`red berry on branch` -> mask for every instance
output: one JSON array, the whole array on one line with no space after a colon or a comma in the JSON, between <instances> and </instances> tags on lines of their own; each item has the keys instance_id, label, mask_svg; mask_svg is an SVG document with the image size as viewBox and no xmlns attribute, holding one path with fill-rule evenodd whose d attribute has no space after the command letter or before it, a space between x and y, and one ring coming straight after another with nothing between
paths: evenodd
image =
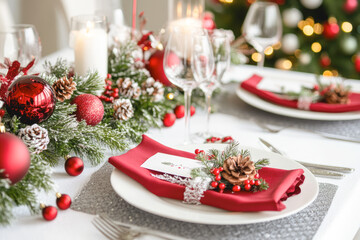
<instances>
[{"instance_id":1,"label":"red berry on branch","mask_svg":"<svg viewBox=\"0 0 360 240\"><path fill-rule=\"evenodd\" d=\"M42 214L44 219L48 221L51 221L55 219L57 215L57 209L55 207L51 206L46 206L43 204L40 205L40 206L42 209Z\"/></svg>"},{"instance_id":2,"label":"red berry on branch","mask_svg":"<svg viewBox=\"0 0 360 240\"><path fill-rule=\"evenodd\" d=\"M211 181L211 185L214 189L215 188L218 186L218 182L214 181L212 183Z\"/></svg>"},{"instance_id":3,"label":"red berry on branch","mask_svg":"<svg viewBox=\"0 0 360 240\"><path fill-rule=\"evenodd\" d=\"M194 106L191 106L190 109L190 115L193 116L194 115L196 110Z\"/></svg>"},{"instance_id":4,"label":"red berry on branch","mask_svg":"<svg viewBox=\"0 0 360 240\"><path fill-rule=\"evenodd\" d=\"M254 178L257 179L261 176L259 175L258 173L254 175Z\"/></svg>"},{"instance_id":5,"label":"red berry on branch","mask_svg":"<svg viewBox=\"0 0 360 240\"><path fill-rule=\"evenodd\" d=\"M221 173L224 169L223 168L223 167L220 167L218 168Z\"/></svg>"},{"instance_id":6,"label":"red berry on branch","mask_svg":"<svg viewBox=\"0 0 360 240\"><path fill-rule=\"evenodd\" d=\"M220 171L218 168L215 168L212 173L215 175L219 175Z\"/></svg>"},{"instance_id":7,"label":"red berry on branch","mask_svg":"<svg viewBox=\"0 0 360 240\"><path fill-rule=\"evenodd\" d=\"M69 208L70 207L72 202L70 196L66 194L64 194L56 193L56 198L57 196L56 203L57 205L60 209L65 210Z\"/></svg>"},{"instance_id":8,"label":"red berry on branch","mask_svg":"<svg viewBox=\"0 0 360 240\"><path fill-rule=\"evenodd\" d=\"M185 109L184 105L179 105L175 107L174 112L176 116L176 118L178 118L179 119L184 117L185 113Z\"/></svg>"},{"instance_id":9,"label":"red berry on branch","mask_svg":"<svg viewBox=\"0 0 360 240\"><path fill-rule=\"evenodd\" d=\"M195 154L199 154L200 150L199 149L195 149Z\"/></svg>"},{"instance_id":10,"label":"red berry on branch","mask_svg":"<svg viewBox=\"0 0 360 240\"><path fill-rule=\"evenodd\" d=\"M246 184L244 187L246 191L249 191L251 189L251 185L250 184Z\"/></svg>"},{"instance_id":11,"label":"red berry on branch","mask_svg":"<svg viewBox=\"0 0 360 240\"><path fill-rule=\"evenodd\" d=\"M316 91L320 90L319 89L319 84L318 86L317 84L313 86L313 90Z\"/></svg>"},{"instance_id":12,"label":"red berry on branch","mask_svg":"<svg viewBox=\"0 0 360 240\"><path fill-rule=\"evenodd\" d=\"M242 188L238 185L234 185L232 189L232 191L237 192L239 192L241 189Z\"/></svg>"},{"instance_id":13,"label":"red berry on branch","mask_svg":"<svg viewBox=\"0 0 360 240\"><path fill-rule=\"evenodd\" d=\"M171 113L166 113L164 116L163 121L163 125L167 127L169 127L173 125L174 125L176 118L175 114Z\"/></svg>"},{"instance_id":14,"label":"red berry on branch","mask_svg":"<svg viewBox=\"0 0 360 240\"><path fill-rule=\"evenodd\" d=\"M0 109L0 118L3 118L5 114L5 110L4 109Z\"/></svg>"},{"instance_id":15,"label":"red berry on branch","mask_svg":"<svg viewBox=\"0 0 360 240\"><path fill-rule=\"evenodd\" d=\"M253 179L249 181L249 183L250 185L254 185L255 183L255 181Z\"/></svg>"},{"instance_id":16,"label":"red berry on branch","mask_svg":"<svg viewBox=\"0 0 360 240\"><path fill-rule=\"evenodd\" d=\"M249 180L245 180L244 183L244 185L246 185L250 183L250 181Z\"/></svg>"},{"instance_id":17,"label":"red berry on branch","mask_svg":"<svg viewBox=\"0 0 360 240\"><path fill-rule=\"evenodd\" d=\"M219 189L224 190L226 186L224 183L220 183L219 185Z\"/></svg>"},{"instance_id":18,"label":"red berry on branch","mask_svg":"<svg viewBox=\"0 0 360 240\"><path fill-rule=\"evenodd\" d=\"M260 180L256 180L255 182L255 186L259 186L261 184Z\"/></svg>"},{"instance_id":19,"label":"red berry on branch","mask_svg":"<svg viewBox=\"0 0 360 240\"><path fill-rule=\"evenodd\" d=\"M200 150L199 154L200 153L201 154L205 154L205 151L204 150Z\"/></svg>"},{"instance_id":20,"label":"red berry on branch","mask_svg":"<svg viewBox=\"0 0 360 240\"><path fill-rule=\"evenodd\" d=\"M107 74L107 77L105 78L110 79L112 78L111 74Z\"/></svg>"},{"instance_id":21,"label":"red berry on branch","mask_svg":"<svg viewBox=\"0 0 360 240\"><path fill-rule=\"evenodd\" d=\"M216 175L215 178L216 181L220 181L221 179L221 175L219 174L220 175Z\"/></svg>"}]
</instances>

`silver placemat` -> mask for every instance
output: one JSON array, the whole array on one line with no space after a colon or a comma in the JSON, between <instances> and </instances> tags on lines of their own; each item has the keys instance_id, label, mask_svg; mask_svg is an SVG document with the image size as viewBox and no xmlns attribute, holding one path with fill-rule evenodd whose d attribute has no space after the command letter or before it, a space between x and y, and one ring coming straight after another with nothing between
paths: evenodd
<instances>
[{"instance_id":1,"label":"silver placemat","mask_svg":"<svg viewBox=\"0 0 360 240\"><path fill-rule=\"evenodd\" d=\"M336 185L320 183L318 197L311 205L298 213L282 219L262 223L241 225L212 225L196 224L173 220L157 216L141 210L132 206L115 193L110 183L110 175L113 170L113 166L106 162L103 167L93 174L90 180L75 199L71 208L75 210L93 214L101 214L106 215L115 220L136 225L158 230L191 239L244 239L248 240L257 239L312 239L324 218L330 206L337 189Z\"/></svg>"}]
</instances>

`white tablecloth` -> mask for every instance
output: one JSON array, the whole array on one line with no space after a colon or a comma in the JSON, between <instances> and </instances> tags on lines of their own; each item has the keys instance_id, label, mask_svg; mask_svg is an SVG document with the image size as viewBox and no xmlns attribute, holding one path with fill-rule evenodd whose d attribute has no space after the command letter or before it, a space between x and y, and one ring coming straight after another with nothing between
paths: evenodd
<instances>
[{"instance_id":1,"label":"white tablecloth","mask_svg":"<svg viewBox=\"0 0 360 240\"><path fill-rule=\"evenodd\" d=\"M338 165L355 168L355 172L348 175L343 180L335 180L318 178L319 182L326 182L335 184L339 186L333 202L314 239L353 239L360 226L360 206L359 202L360 196L360 145L356 143L344 142L326 139L314 134L293 130L289 130L276 134L265 133L261 129L251 122L228 115L216 113L211 116L211 130L232 136L243 145L261 148L258 137L266 139L286 152L290 158L323 164ZM43 220L41 216L31 216L25 208L20 207L15 209L16 219L10 226L0 228L0 239L105 239L90 222L94 216L71 210L59 211L56 220L49 222ZM55 192L67 193L74 198L84 184L88 181L92 173L98 170L101 166L93 167L86 163L84 172L75 178L66 174L61 161L59 166L54 168L53 178L56 185L54 192L46 193L39 193L38 199L46 204L55 205ZM155 129L150 130L147 135L164 144L174 146L182 144L183 136L184 119L176 120L175 125L169 128ZM191 120L191 126L192 132L203 130L204 117L199 110ZM72 60L72 53L69 48L47 57L52 61L61 56ZM243 77L250 75L254 68L247 66L237 67L236 72L241 72ZM109 156L120 153L108 153ZM239 104L243 104L239 99Z\"/></svg>"}]
</instances>

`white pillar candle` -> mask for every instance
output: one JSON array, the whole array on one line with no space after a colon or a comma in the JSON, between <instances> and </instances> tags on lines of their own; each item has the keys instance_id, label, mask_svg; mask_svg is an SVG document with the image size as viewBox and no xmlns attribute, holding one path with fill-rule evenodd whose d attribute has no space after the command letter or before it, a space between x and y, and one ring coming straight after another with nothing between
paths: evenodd
<instances>
[{"instance_id":1,"label":"white pillar candle","mask_svg":"<svg viewBox=\"0 0 360 240\"><path fill-rule=\"evenodd\" d=\"M86 28L75 32L74 33L75 68L76 74L84 75L90 70L94 70L98 72L100 76L105 78L107 74L108 63L107 48L107 34L105 29L98 28L94 28L92 23L88 21Z\"/></svg>"}]
</instances>

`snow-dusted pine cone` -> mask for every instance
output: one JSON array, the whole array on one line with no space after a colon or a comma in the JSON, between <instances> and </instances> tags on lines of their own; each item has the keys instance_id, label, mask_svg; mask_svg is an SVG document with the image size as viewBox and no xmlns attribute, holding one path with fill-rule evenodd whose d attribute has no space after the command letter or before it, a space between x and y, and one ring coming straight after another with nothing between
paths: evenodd
<instances>
[{"instance_id":1,"label":"snow-dusted pine cone","mask_svg":"<svg viewBox=\"0 0 360 240\"><path fill-rule=\"evenodd\" d=\"M124 78L119 78L117 81L117 85L119 89L119 93L123 96L127 98L133 98L135 99L139 97L141 93L140 87L139 87L137 83L128 78L122 79Z\"/></svg>"},{"instance_id":2,"label":"snow-dusted pine cone","mask_svg":"<svg viewBox=\"0 0 360 240\"><path fill-rule=\"evenodd\" d=\"M114 115L116 119L122 120L126 121L132 117L133 117L134 113L133 107L129 99L118 99L114 101L113 106L113 107L115 111Z\"/></svg>"},{"instance_id":3,"label":"snow-dusted pine cone","mask_svg":"<svg viewBox=\"0 0 360 240\"><path fill-rule=\"evenodd\" d=\"M64 77L59 79L55 82L54 81L53 87L57 100L58 100L61 102L62 102L67 99L70 99L71 97L71 96L76 89L76 82L74 82L72 77L68 78L65 75Z\"/></svg>"},{"instance_id":4,"label":"snow-dusted pine cone","mask_svg":"<svg viewBox=\"0 0 360 240\"><path fill-rule=\"evenodd\" d=\"M158 102L162 100L164 96L164 90L163 85L159 82L156 81L151 77L146 80L146 81L142 83L141 87L142 91L142 94L146 94L153 97L151 98L156 102Z\"/></svg>"},{"instance_id":5,"label":"snow-dusted pine cone","mask_svg":"<svg viewBox=\"0 0 360 240\"><path fill-rule=\"evenodd\" d=\"M34 124L21 129L20 128L19 136L27 146L29 148L35 149L34 153L38 154L47 149L47 146L50 141L48 135L48 131L44 128L43 128L36 124Z\"/></svg>"}]
</instances>

